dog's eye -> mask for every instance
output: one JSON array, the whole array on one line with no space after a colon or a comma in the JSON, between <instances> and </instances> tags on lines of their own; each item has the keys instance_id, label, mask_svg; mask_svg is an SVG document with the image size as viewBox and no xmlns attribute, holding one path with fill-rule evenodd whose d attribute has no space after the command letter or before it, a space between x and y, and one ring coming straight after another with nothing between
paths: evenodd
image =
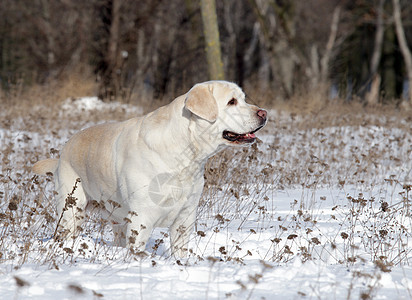
<instances>
[{"instance_id":1,"label":"dog's eye","mask_svg":"<svg viewBox=\"0 0 412 300\"><path fill-rule=\"evenodd\" d=\"M233 98L226 104L231 106L232 105L236 105L237 104L237 100L234 98Z\"/></svg>"}]
</instances>

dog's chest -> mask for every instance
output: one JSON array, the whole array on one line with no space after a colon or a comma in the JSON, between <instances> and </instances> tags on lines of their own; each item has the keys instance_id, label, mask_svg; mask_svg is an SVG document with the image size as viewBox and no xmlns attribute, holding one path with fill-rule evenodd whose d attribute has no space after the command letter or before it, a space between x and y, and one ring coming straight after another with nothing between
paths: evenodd
<instances>
[{"instance_id":1,"label":"dog's chest","mask_svg":"<svg viewBox=\"0 0 412 300\"><path fill-rule=\"evenodd\" d=\"M159 210L159 220L156 226L163 227L168 227L178 218L182 218L186 212L192 212L197 209L197 207L203 188L203 173L198 176L185 179L179 176L174 177L172 176L158 176L160 177L149 190L149 196ZM155 189L157 184L160 189Z\"/></svg>"}]
</instances>

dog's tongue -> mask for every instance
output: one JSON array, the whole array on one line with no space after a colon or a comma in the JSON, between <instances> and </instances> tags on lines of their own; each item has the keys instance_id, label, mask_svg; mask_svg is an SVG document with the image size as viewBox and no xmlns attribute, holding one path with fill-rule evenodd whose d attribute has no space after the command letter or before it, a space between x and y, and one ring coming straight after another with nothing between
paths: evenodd
<instances>
[{"instance_id":1,"label":"dog's tongue","mask_svg":"<svg viewBox=\"0 0 412 300\"><path fill-rule=\"evenodd\" d=\"M255 134L253 133L249 133L246 135L248 138L253 138L251 139L256 138Z\"/></svg>"}]
</instances>

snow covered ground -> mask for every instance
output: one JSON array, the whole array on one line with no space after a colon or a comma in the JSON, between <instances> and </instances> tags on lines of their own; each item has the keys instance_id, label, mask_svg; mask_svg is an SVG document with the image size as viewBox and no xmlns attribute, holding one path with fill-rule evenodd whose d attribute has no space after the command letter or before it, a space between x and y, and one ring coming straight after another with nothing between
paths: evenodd
<instances>
[{"instance_id":1,"label":"snow covered ground","mask_svg":"<svg viewBox=\"0 0 412 300\"><path fill-rule=\"evenodd\" d=\"M412 224L410 203L412 199L412 119L399 120L393 117L358 115L359 121L330 122L319 127L310 119L272 110L269 116L273 122L260 134L261 142L249 149L229 150L211 159L207 167L207 183L190 247L191 252L188 258L177 261L170 256L167 229L155 229L147 248L148 256L136 257L126 250L111 245L112 234L97 216L92 215L81 238L60 244L50 239L56 223L51 178L34 178L29 167L37 160L57 153L69 136L81 128L103 121L99 116L104 115L106 120L120 113L126 115L141 114L141 110L127 105L103 103L95 98L67 100L55 115L57 119L40 118L37 112L45 108L34 108L30 118L4 120L0 125L0 275L0 299L290 299L412 299Z\"/></svg>"}]
</instances>

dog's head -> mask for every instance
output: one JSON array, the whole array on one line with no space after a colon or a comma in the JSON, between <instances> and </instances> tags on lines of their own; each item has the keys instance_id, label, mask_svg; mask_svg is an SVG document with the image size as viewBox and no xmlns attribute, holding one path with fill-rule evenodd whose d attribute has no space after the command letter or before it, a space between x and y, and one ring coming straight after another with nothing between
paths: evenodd
<instances>
[{"instance_id":1,"label":"dog's head","mask_svg":"<svg viewBox=\"0 0 412 300\"><path fill-rule=\"evenodd\" d=\"M185 103L185 108L191 112L197 120L196 124L200 133L204 139L211 143L219 145L245 145L253 143L256 139L255 132L264 127L267 121L267 112L254 105L247 104L245 100L245 95L241 89L236 84L224 81L211 81L197 84L188 92Z\"/></svg>"}]
</instances>

